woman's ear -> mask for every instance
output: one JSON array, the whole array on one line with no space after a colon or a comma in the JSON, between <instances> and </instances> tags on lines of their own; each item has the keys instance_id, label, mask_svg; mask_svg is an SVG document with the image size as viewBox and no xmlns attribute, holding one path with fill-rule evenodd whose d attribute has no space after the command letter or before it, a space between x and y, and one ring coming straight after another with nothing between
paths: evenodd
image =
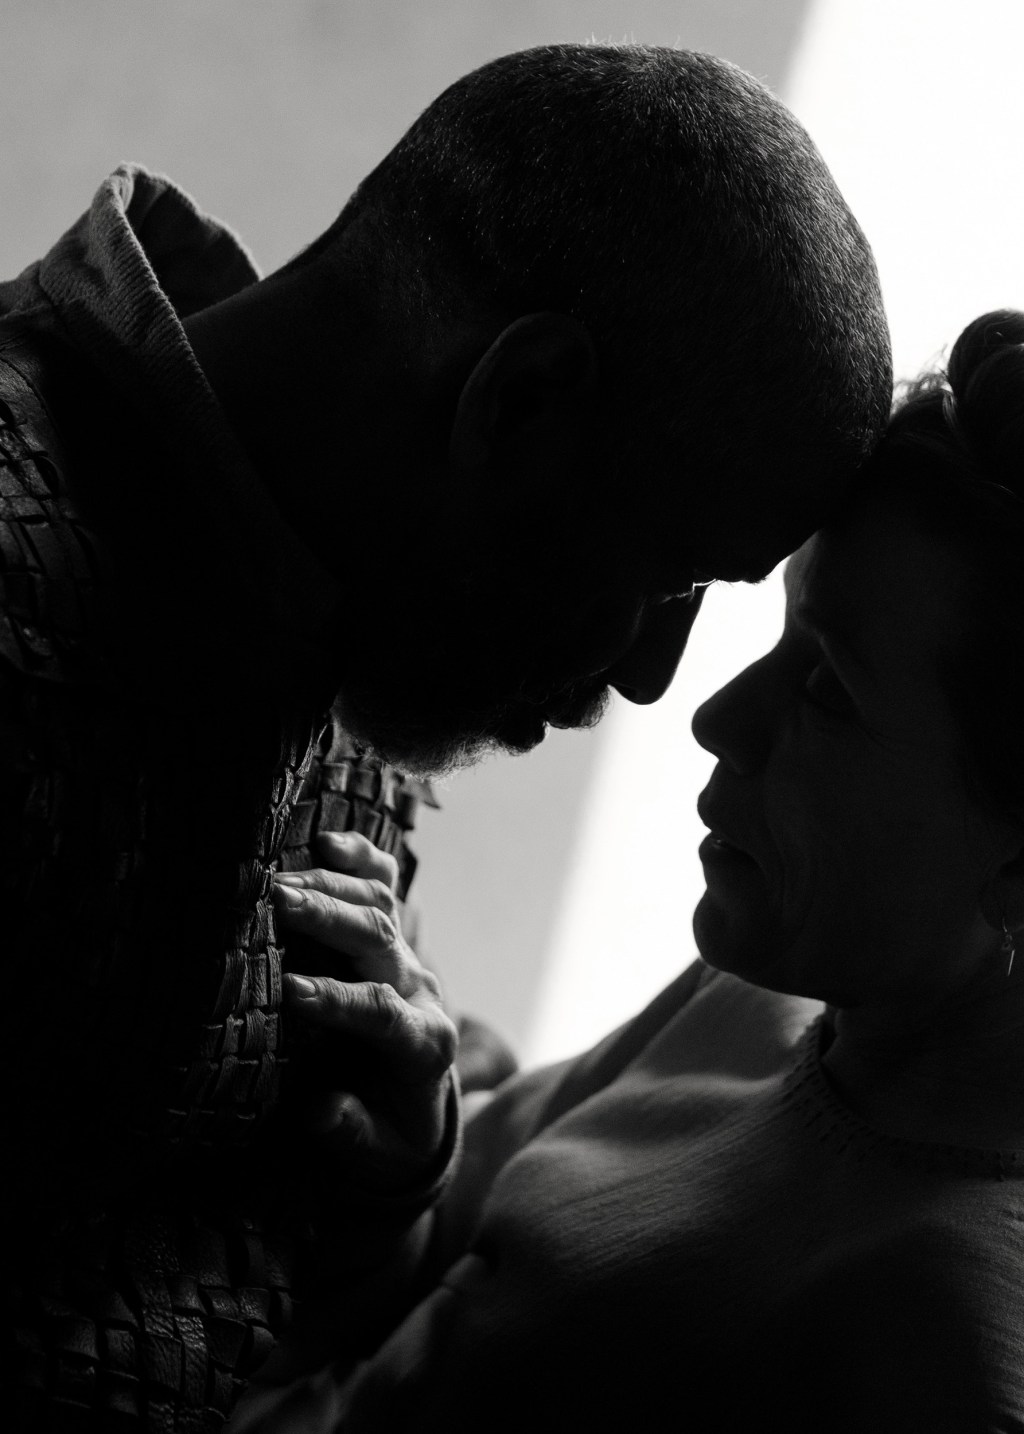
<instances>
[{"instance_id":1,"label":"woman's ear","mask_svg":"<svg viewBox=\"0 0 1024 1434\"><path fill-rule=\"evenodd\" d=\"M597 360L588 330L565 313L547 312L522 316L503 330L475 365L459 395L449 446L451 477L475 488L484 473L501 488L503 475L518 480L550 471L556 456L579 452L585 435L592 426L598 387Z\"/></svg>"},{"instance_id":2,"label":"woman's ear","mask_svg":"<svg viewBox=\"0 0 1024 1434\"><path fill-rule=\"evenodd\" d=\"M1004 920L1008 930L1019 933L1024 931L1024 827L1017 831L1015 843L1017 847L1015 854L1002 864L983 890L981 898L981 911L986 923L996 932L1002 933Z\"/></svg>"}]
</instances>

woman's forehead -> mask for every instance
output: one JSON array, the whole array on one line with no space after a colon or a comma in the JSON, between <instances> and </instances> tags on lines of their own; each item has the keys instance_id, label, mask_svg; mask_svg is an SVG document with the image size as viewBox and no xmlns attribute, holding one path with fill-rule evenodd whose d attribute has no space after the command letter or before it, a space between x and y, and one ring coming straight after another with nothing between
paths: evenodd
<instances>
[{"instance_id":1,"label":"woman's forehead","mask_svg":"<svg viewBox=\"0 0 1024 1434\"><path fill-rule=\"evenodd\" d=\"M917 651L935 646L959 624L962 587L954 555L922 522L919 507L904 494L871 494L842 520L813 535L788 561L784 575L787 616L805 606L813 607L815 615L840 632L859 634L864 642L886 646L912 644Z\"/></svg>"}]
</instances>

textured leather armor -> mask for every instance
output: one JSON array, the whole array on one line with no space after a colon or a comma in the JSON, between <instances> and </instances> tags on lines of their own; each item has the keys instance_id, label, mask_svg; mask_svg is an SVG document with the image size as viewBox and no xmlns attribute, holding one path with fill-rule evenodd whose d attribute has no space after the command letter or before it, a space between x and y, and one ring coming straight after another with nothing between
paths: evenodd
<instances>
[{"instance_id":1,"label":"textured leather armor","mask_svg":"<svg viewBox=\"0 0 1024 1434\"><path fill-rule=\"evenodd\" d=\"M0 332L0 910L7 1003L9 1197L6 1271L17 1358L16 1392L5 1400L5 1427L29 1430L208 1430L221 1426L239 1389L284 1330L308 1221L295 1172L282 1171L267 1142L280 1101L292 1034L281 1011L282 957L269 900L273 869L312 865L310 844L318 830L358 829L399 858L406 888L414 863L404 841L425 788L361 758L329 712L232 701L226 682L220 700L161 701L131 683L114 628L145 631L145 623L120 609L107 546L79 498L76 470L42 396L47 389L32 348Z\"/></svg>"}]
</instances>

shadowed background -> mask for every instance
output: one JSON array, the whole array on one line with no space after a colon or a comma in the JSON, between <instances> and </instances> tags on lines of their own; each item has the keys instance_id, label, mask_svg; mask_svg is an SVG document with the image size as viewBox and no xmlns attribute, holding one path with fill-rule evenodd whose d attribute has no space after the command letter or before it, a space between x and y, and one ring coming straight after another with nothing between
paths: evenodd
<instances>
[{"instance_id":1,"label":"shadowed background","mask_svg":"<svg viewBox=\"0 0 1024 1434\"><path fill-rule=\"evenodd\" d=\"M712 51L755 73L784 96L814 136L876 249L894 332L897 373L911 374L983 308L1024 304L1024 280L1013 237L1020 232L1016 150L1024 105L1007 63L1024 53L1024 15L1013 0L781 0L248 0L2 0L0 7L0 274L10 275L43 252L86 206L102 177L125 159L165 173L241 234L267 272L325 228L355 186L444 85L496 54L552 41L632 40ZM425 813L415 842L422 861L415 892L423 913L427 953L444 978L453 1004L491 1019L530 1062L571 1053L627 1017L693 956L689 916L702 888L694 801L713 765L688 734L696 704L774 640L782 617L778 573L758 588L713 588L672 692L653 709L618 702L595 733L553 735L526 759L489 761L441 790L442 813ZM372 513L374 474L351 475Z\"/></svg>"}]
</instances>

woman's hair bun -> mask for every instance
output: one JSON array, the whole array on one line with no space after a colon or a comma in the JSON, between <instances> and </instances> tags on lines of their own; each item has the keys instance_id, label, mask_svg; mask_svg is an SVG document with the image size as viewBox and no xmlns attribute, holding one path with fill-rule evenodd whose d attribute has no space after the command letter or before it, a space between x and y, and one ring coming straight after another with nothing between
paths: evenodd
<instances>
[{"instance_id":1,"label":"woman's hair bun","mask_svg":"<svg viewBox=\"0 0 1024 1434\"><path fill-rule=\"evenodd\" d=\"M947 367L947 377L954 398L958 423L978 461L988 470L992 478L1024 495L1024 312L1003 309L980 316L964 329L953 347Z\"/></svg>"}]
</instances>

